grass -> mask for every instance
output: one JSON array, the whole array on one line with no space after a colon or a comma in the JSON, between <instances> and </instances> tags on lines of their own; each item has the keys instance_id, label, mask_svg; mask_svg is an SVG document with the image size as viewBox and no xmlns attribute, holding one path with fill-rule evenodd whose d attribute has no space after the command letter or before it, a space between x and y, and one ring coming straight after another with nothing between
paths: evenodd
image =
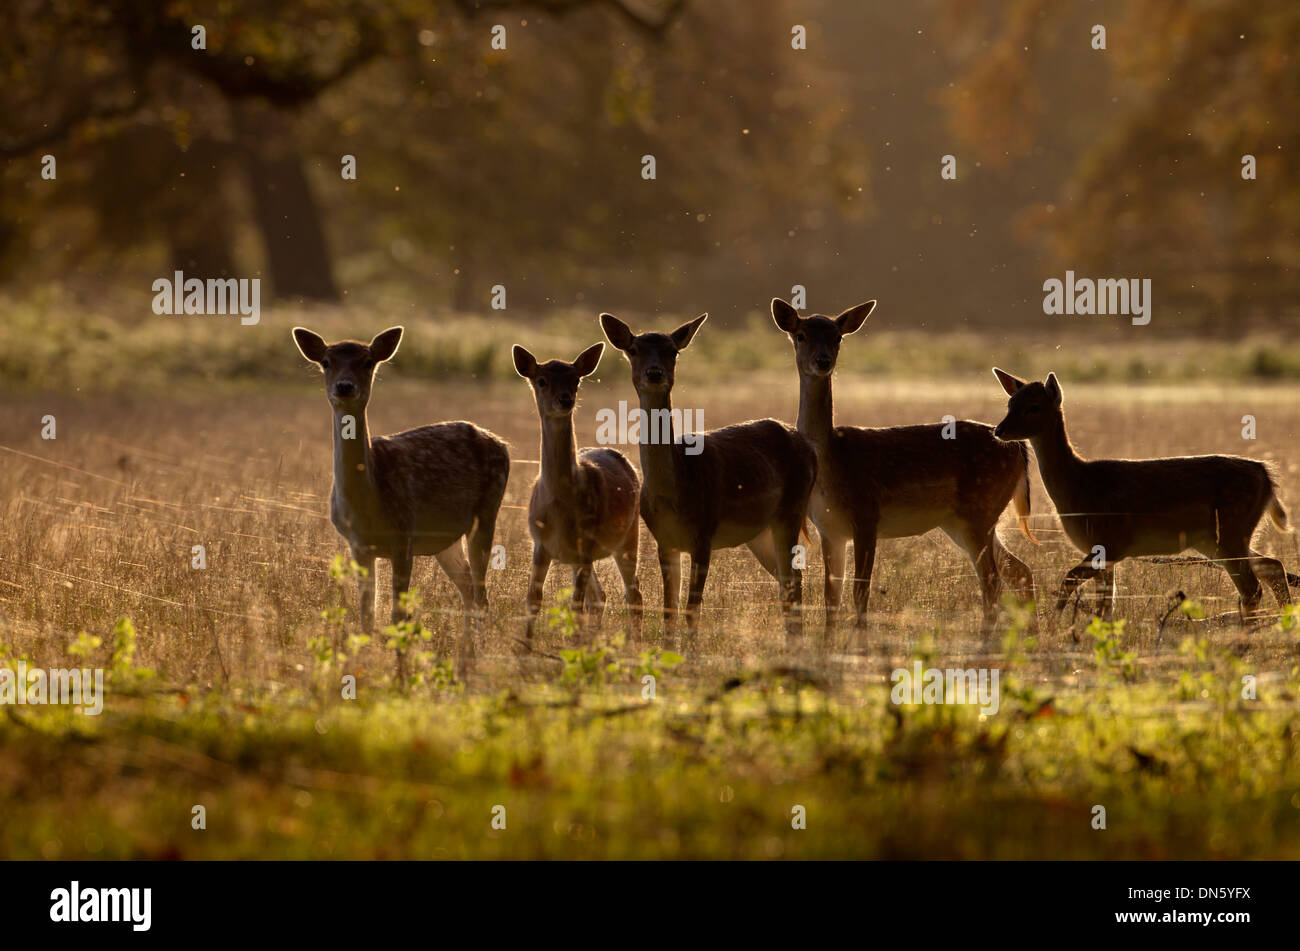
<instances>
[{"instance_id":1,"label":"grass","mask_svg":"<svg viewBox=\"0 0 1300 951\"><path fill-rule=\"evenodd\" d=\"M301 378L302 364L283 348L291 326L305 323L331 340L372 335L398 322L407 327L399 360L389 370L390 375L415 380L478 382L515 380L509 348L519 342L546 360L555 355L570 359L601 337L595 311L554 312L545 316L431 316L406 306L359 323L355 311L347 307L279 308L265 312L257 326L242 327L236 317L154 316L147 295L84 306L53 290L21 300L0 298L0 377L11 392L41 392L53 381L67 381L80 392L140 393L194 386L287 384ZM1048 368L1075 382L1169 383L1216 382L1270 383L1300 380L1300 352L1287 333L1252 333L1233 341L1164 334L1115 324L1051 324L1047 317L1031 338L929 329L881 331L870 325L844 348L840 363L843 372L895 380L938 379L984 380L992 362L1045 374ZM789 344L766 314L731 315L729 329L711 328L692 343L692 352L728 379L745 379L758 372L785 376L790 370ZM670 329L691 315L632 315L633 326Z\"/></svg>"},{"instance_id":2,"label":"grass","mask_svg":"<svg viewBox=\"0 0 1300 951\"><path fill-rule=\"evenodd\" d=\"M95 721L64 710L15 713L3 731L5 821L0 846L6 857L549 858L1294 858L1300 848L1297 668L1266 681L1256 702L1240 699L1242 661L1189 636L1178 651L1184 670L1176 682L1125 681L1102 663L1079 685L1043 682L1026 656L999 658L1006 690L997 716L981 718L973 707L891 705L885 685L820 682L786 672L747 671L710 690L667 675L652 702L622 674L602 685L558 679L483 692L445 681L399 691L368 683L352 702L321 686L314 691L249 686L114 694L108 714ZM205 829L191 828L195 805L205 807ZM1106 829L1093 828L1097 805L1106 807ZM801 806L807 828L791 825Z\"/></svg>"},{"instance_id":3,"label":"grass","mask_svg":"<svg viewBox=\"0 0 1300 951\"><path fill-rule=\"evenodd\" d=\"M467 415L509 440L514 468L496 535L508 561L489 575L490 613L478 638L478 660L460 676L452 657L459 626L452 588L429 559L417 562L418 626L356 639L354 591L334 562L342 547L326 517L330 478L329 416L317 376L289 350L288 333L269 326L229 332L273 338L284 381L177 384L162 397L145 366L139 384L95 392L9 394L0 423L0 665L104 666L110 694L98 719L56 706L0 709L0 857L43 857L567 857L849 858L1300 857L1300 651L1289 615L1245 633L1229 615L1236 600L1224 573L1200 566L1126 562L1118 567L1122 627L1090 626L1086 611L1056 637L1013 624L992 642L979 637L975 577L961 553L940 534L881 542L868 628L786 642L772 583L742 549L715 557L698 640L665 640L652 616L639 640L629 638L612 565L597 566L612 602L601 631L581 630L563 605L568 572L553 570L546 592L548 628L532 653L518 649L529 550L523 508L536 468L537 419L523 381L416 380L406 345L377 388L369 416L375 433ZM1090 456L1235 451L1272 460L1293 513L1300 498L1300 387L1207 380L1129 388L1064 377L1073 435ZM869 426L955 415L995 420L1006 402L991 379L894 380L846 369L836 378L839 421ZM710 381L704 369L736 340L682 356L677 405L707 408L709 428L759 414L792 419L796 400L788 367ZM999 669L1002 706L986 718L971 706L897 706L890 701L890 672L919 658L932 667ZM1074 561L1035 474L1033 527L1046 544L1035 549L1005 521L1001 535L1049 589ZM579 444L593 444L595 409L628 397L625 367L608 357L577 408ZM1300 560L1295 538L1266 528L1258 543L1295 569ZM661 599L649 541L643 531L640 574L649 605ZM814 545L806 578L811 621L820 618L821 563ZM1162 626L1173 589L1187 592L1209 620L1179 610ZM411 644L407 681L394 680L392 638ZM1257 416L1258 440L1242 441L1240 417ZM567 350L560 337L536 344L540 356ZM41 439L43 416L56 416L57 439ZM387 565L380 563L380 614L386 609ZM206 830L192 829L193 806L205 806ZM208 568L191 568L193 546L202 544ZM791 828L794 807L805 807L807 829ZM124 343L109 333L101 347L120 356ZM1106 807L1106 830L1092 828L1096 805ZM492 828L493 807L505 807L505 829ZM655 699L644 698L646 674L655 676ZM847 341L845 358L871 337Z\"/></svg>"}]
</instances>

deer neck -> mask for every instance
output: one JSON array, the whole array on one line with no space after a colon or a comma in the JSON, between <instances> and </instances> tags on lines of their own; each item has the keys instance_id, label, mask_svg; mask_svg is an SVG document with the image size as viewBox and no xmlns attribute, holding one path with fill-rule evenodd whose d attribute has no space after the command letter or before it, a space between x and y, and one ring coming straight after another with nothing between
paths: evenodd
<instances>
[{"instance_id":1,"label":"deer neck","mask_svg":"<svg viewBox=\"0 0 1300 951\"><path fill-rule=\"evenodd\" d=\"M661 394L638 393L639 405L643 413L639 445L639 457L645 486L651 496L662 496L677 497L677 433L671 430L672 424L670 391ZM666 412L671 434L671 440L666 444L657 438L660 434L654 424L656 411Z\"/></svg>"},{"instance_id":2,"label":"deer neck","mask_svg":"<svg viewBox=\"0 0 1300 951\"><path fill-rule=\"evenodd\" d=\"M1035 451L1044 485L1053 500L1072 497L1072 489L1077 483L1076 477L1083 460L1076 452L1067 434L1063 416L1058 416L1049 422L1043 432L1029 440Z\"/></svg>"},{"instance_id":3,"label":"deer neck","mask_svg":"<svg viewBox=\"0 0 1300 951\"><path fill-rule=\"evenodd\" d=\"M553 497L564 497L571 493L577 481L577 464L576 445L571 414L561 417L541 417L541 481Z\"/></svg>"},{"instance_id":4,"label":"deer neck","mask_svg":"<svg viewBox=\"0 0 1300 951\"><path fill-rule=\"evenodd\" d=\"M334 440L334 490L355 518L363 519L379 514L381 504L375 480L374 458L368 431L365 408L353 414L337 410L334 414L333 436ZM344 431L348 416L354 420L351 438L345 438Z\"/></svg>"},{"instance_id":5,"label":"deer neck","mask_svg":"<svg viewBox=\"0 0 1300 951\"><path fill-rule=\"evenodd\" d=\"M800 394L797 427L798 431L813 442L819 454L824 450L829 442L833 428L833 406L831 377L800 374Z\"/></svg>"}]
</instances>

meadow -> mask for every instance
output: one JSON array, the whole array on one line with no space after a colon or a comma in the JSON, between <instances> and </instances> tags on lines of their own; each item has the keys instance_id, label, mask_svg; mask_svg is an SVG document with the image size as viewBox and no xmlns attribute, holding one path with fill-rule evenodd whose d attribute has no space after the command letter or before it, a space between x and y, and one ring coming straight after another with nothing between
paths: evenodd
<instances>
[{"instance_id":1,"label":"meadow","mask_svg":"<svg viewBox=\"0 0 1300 951\"><path fill-rule=\"evenodd\" d=\"M403 321L408 339L378 382L368 415L373 433L387 433L441 419L471 418L510 442L513 469L495 540L506 548L506 566L489 572L490 613L477 635L477 658L462 674L452 658L460 620L453 589L430 558L416 562L417 624L357 638L354 593L327 510L331 479L330 416L317 373L294 352L287 328L302 321L336 339L355 317L277 313L255 329L161 326L66 340L40 336L36 312L7 323L0 437L0 665L105 667L110 691L99 718L58 707L6 707L0 721L0 856L7 858L1300 858L1300 627L1290 612L1243 631L1226 573L1195 563L1122 562L1116 626L1070 611L1054 638L1013 603L996 637L980 638L976 579L963 554L941 534L881 542L866 629L821 632L821 554L810 549L805 637L786 640L772 582L743 548L714 557L698 639L665 638L653 610L639 639L630 637L612 562L597 566L611 601L601 629L582 629L562 604L568 569L551 569L544 628L532 650L520 646L530 550L524 508L537 463L538 423L527 385L507 373L509 340L566 360L600 337L595 323L465 324L450 331L381 316L364 322L367 334ZM1126 346L1118 370L1105 345L1014 344L983 337L872 336L869 330L846 342L835 395L841 425L937 421L947 414L996 423L1006 405L988 363L1025 375L1061 374L1073 440L1087 456L1236 452L1275 462L1284 503L1300 516L1300 383L1289 382L1289 352L1272 342ZM673 405L702 409L708 428L767 414L793 421L798 400L787 342L759 324L729 332L707 327L680 363ZM936 667L996 667L1002 672L1000 710L891 704L888 673L917 659ZM1063 538L1035 470L1032 491L1036 548L1004 517L1001 534L1048 595L1078 557ZM633 397L622 357L609 350L575 411L580 446L593 444L595 410ZM1262 528L1259 546L1300 570L1297 537ZM643 528L640 578L649 606L661 603L652 542ZM395 680L392 638L414 645L407 680ZM387 617L387 563L380 563L378 615ZM1256 417L1257 439L1242 439L1244 414ZM192 828L193 806L205 806L206 829ZM194 545L205 546L206 569L192 568ZM45 416L56 418L56 439L41 438ZM356 677L355 699L343 698L342 677ZM1106 829L1093 828L1096 805L1106 807ZM807 828L791 828L800 805Z\"/></svg>"}]
</instances>

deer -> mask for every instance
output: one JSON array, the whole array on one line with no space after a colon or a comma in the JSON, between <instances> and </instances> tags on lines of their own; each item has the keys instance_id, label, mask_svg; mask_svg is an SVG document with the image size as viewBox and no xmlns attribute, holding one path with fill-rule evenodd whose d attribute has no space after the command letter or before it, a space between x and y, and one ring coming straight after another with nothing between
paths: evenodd
<instances>
[{"instance_id":1,"label":"deer","mask_svg":"<svg viewBox=\"0 0 1300 951\"><path fill-rule=\"evenodd\" d=\"M302 355L322 369L327 397L333 412L334 475L329 519L350 548L352 559L363 569L358 578L361 628L369 632L374 626L374 567L377 557L390 560L392 567L392 624L409 617L403 598L410 586L414 556L433 555L459 593L464 617L462 660L474 651L469 629L469 613L481 614L487 607L485 580L497 517L506 487L510 463L506 442L468 421L442 422L371 439L366 414L377 367L395 356L404 331L400 325L381 332L367 344L350 339L328 345L321 336L303 327L293 328L293 338ZM403 657L398 653L399 676Z\"/></svg>"},{"instance_id":2,"label":"deer","mask_svg":"<svg viewBox=\"0 0 1300 951\"><path fill-rule=\"evenodd\" d=\"M1255 616L1262 598L1261 575L1269 585L1280 607L1290 603L1288 575L1280 561L1254 551L1251 541L1265 512L1280 530L1289 530L1287 514L1280 501L1273 475L1264 463L1240 456L1212 455L1135 459L1084 459L1076 452L1065 428L1062 387L1053 372L1042 382L1027 382L995 367L992 371L1009 398L1006 416L994 430L998 438L1032 445L1043 483L1057 510L1065 535L1086 557L1067 572L1058 592L1050 626L1055 630L1061 612L1077 588L1095 578L1102 588L1096 615L1107 622L1112 618L1115 592L1114 565L1128 557L1174 555L1191 548L1225 568L1239 595L1239 615L1244 625Z\"/></svg>"},{"instance_id":3,"label":"deer","mask_svg":"<svg viewBox=\"0 0 1300 951\"><path fill-rule=\"evenodd\" d=\"M611 448L576 449L573 418L580 381L596 370L606 345L598 343L582 352L572 363L557 359L540 364L530 351L516 344L511 352L517 373L531 384L541 425L540 473L532 487L528 511L529 528L533 543L532 562L527 598L526 638L531 639L544 585L552 561L574 566L572 606L599 621L606 600L592 563L612 555L622 578L634 635L639 634L642 600L637 577L640 480L623 453Z\"/></svg>"},{"instance_id":4,"label":"deer","mask_svg":"<svg viewBox=\"0 0 1300 951\"><path fill-rule=\"evenodd\" d=\"M788 637L802 633L802 573L796 548L816 474L816 456L811 444L792 428L774 419L754 420L698 434L689 450L678 437L672 415L671 398L678 355L686 348L709 315L703 314L667 334L655 332L634 334L626 323L605 312L599 318L606 337L627 358L643 418L652 422L640 431L639 451L643 480L639 511L656 543L663 588L663 621L665 633L679 615L682 553L690 556L690 572L685 615L689 638L697 637L700 612L712 551L746 544L762 567L778 581L781 607Z\"/></svg>"},{"instance_id":5,"label":"deer","mask_svg":"<svg viewBox=\"0 0 1300 951\"><path fill-rule=\"evenodd\" d=\"M944 424L865 428L834 425L832 380L843 338L859 330L877 305L872 299L832 317L816 313L803 317L787 302L777 297L770 306L775 324L792 342L799 382L798 430L817 448L818 474L808 512L820 535L824 564L825 628L833 627L843 591L846 546L851 539L854 549L852 597L856 627L865 624L878 539L917 536L938 527L964 551L975 569L982 594L982 635L987 636L996 626L1004 578L1024 602L1035 600L1032 571L1002 544L995 530L1008 501L1014 501L1021 532L1038 545L1028 523L1030 500L1027 451L995 439L993 426L969 420L953 421L946 439Z\"/></svg>"}]
</instances>

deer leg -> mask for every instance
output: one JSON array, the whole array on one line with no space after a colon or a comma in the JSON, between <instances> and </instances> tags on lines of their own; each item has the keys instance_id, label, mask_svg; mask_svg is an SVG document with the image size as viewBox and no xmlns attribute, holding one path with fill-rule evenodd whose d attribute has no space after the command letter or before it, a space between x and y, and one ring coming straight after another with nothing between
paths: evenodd
<instances>
[{"instance_id":1,"label":"deer leg","mask_svg":"<svg viewBox=\"0 0 1300 951\"><path fill-rule=\"evenodd\" d=\"M590 566L575 564L572 569L571 596L571 609L575 624L581 624L585 619L579 620L583 615L590 575Z\"/></svg>"},{"instance_id":2,"label":"deer leg","mask_svg":"<svg viewBox=\"0 0 1300 951\"><path fill-rule=\"evenodd\" d=\"M751 551L760 564L778 583L782 611L789 631L790 583L789 563L781 556L782 545L778 543L777 533L782 531L780 527L774 524L746 543L746 547Z\"/></svg>"},{"instance_id":3,"label":"deer leg","mask_svg":"<svg viewBox=\"0 0 1300 951\"><path fill-rule=\"evenodd\" d=\"M530 578L526 599L526 610L525 637L531 639L533 635L535 622L541 603L544 583L552 560L540 543L534 542Z\"/></svg>"},{"instance_id":4,"label":"deer leg","mask_svg":"<svg viewBox=\"0 0 1300 951\"><path fill-rule=\"evenodd\" d=\"M1247 624L1252 620L1257 612L1262 595L1262 587L1252 568L1252 553L1248 544L1227 546L1219 545L1218 556L1229 575L1240 596L1239 610L1242 623Z\"/></svg>"},{"instance_id":5,"label":"deer leg","mask_svg":"<svg viewBox=\"0 0 1300 951\"><path fill-rule=\"evenodd\" d=\"M413 565L413 558L409 545L403 551L394 554L391 560L392 566L392 600L391 623L397 625L409 619L411 613L401 601L409 589ZM405 652L400 646L397 651L396 664L397 677L400 682L404 677L404 668Z\"/></svg>"},{"instance_id":6,"label":"deer leg","mask_svg":"<svg viewBox=\"0 0 1300 951\"><path fill-rule=\"evenodd\" d=\"M803 513L799 511L772 526L771 535L775 550L777 579L780 587L781 607L789 636L800 636L802 632L802 570L794 566L795 548L799 542L799 534L803 521Z\"/></svg>"},{"instance_id":7,"label":"deer leg","mask_svg":"<svg viewBox=\"0 0 1300 951\"><path fill-rule=\"evenodd\" d=\"M402 598L409 590L413 567L413 557L408 546L405 551L394 555L391 560L392 566L392 597L391 624L397 624L410 618L410 613L402 602Z\"/></svg>"},{"instance_id":8,"label":"deer leg","mask_svg":"<svg viewBox=\"0 0 1300 951\"><path fill-rule=\"evenodd\" d=\"M1099 570L1098 581L1100 591L1095 614L1103 621L1109 623L1113 620L1113 613L1115 597L1115 586L1113 562L1107 562L1106 567Z\"/></svg>"},{"instance_id":9,"label":"deer leg","mask_svg":"<svg viewBox=\"0 0 1300 951\"><path fill-rule=\"evenodd\" d=\"M664 546L658 545L658 555L663 591L663 630L666 635L669 630L672 619L677 615L680 595L680 552L666 550Z\"/></svg>"},{"instance_id":10,"label":"deer leg","mask_svg":"<svg viewBox=\"0 0 1300 951\"><path fill-rule=\"evenodd\" d=\"M439 564L458 591L462 604L462 636L460 669L463 673L465 659L474 655L474 644L471 632L469 613L473 603L474 589L470 568L458 538L447 548L435 555Z\"/></svg>"},{"instance_id":11,"label":"deer leg","mask_svg":"<svg viewBox=\"0 0 1300 951\"><path fill-rule=\"evenodd\" d=\"M846 540L834 539L823 532L820 535L824 568L825 629L829 631L833 626L841 597L845 559Z\"/></svg>"},{"instance_id":12,"label":"deer leg","mask_svg":"<svg viewBox=\"0 0 1300 951\"><path fill-rule=\"evenodd\" d=\"M375 556L367 552L359 552L354 550L351 557L363 571L357 578L360 623L363 633L370 633L374 627L375 577Z\"/></svg>"},{"instance_id":13,"label":"deer leg","mask_svg":"<svg viewBox=\"0 0 1300 951\"><path fill-rule=\"evenodd\" d=\"M1253 569L1257 577L1262 577L1269 585L1280 608L1291 603L1288 574L1280 560L1268 556L1262 555L1252 550L1251 555Z\"/></svg>"},{"instance_id":14,"label":"deer leg","mask_svg":"<svg viewBox=\"0 0 1300 951\"><path fill-rule=\"evenodd\" d=\"M1093 566L1091 554L1080 563L1068 571L1061 583L1053 611L1050 620L1049 630L1053 633L1057 630L1060 615L1072 594L1079 586L1097 576L1103 570Z\"/></svg>"},{"instance_id":15,"label":"deer leg","mask_svg":"<svg viewBox=\"0 0 1300 951\"><path fill-rule=\"evenodd\" d=\"M615 555L616 564L624 584L625 593L629 614L629 621L634 638L639 638L642 619L642 598L637 577L637 570L639 535L639 522L634 518L622 547Z\"/></svg>"},{"instance_id":16,"label":"deer leg","mask_svg":"<svg viewBox=\"0 0 1300 951\"><path fill-rule=\"evenodd\" d=\"M711 551L706 542L691 553L691 572L686 611L688 632L692 638L697 634L702 597L710 565Z\"/></svg>"},{"instance_id":17,"label":"deer leg","mask_svg":"<svg viewBox=\"0 0 1300 951\"><path fill-rule=\"evenodd\" d=\"M574 563L571 567L571 582L570 586L571 600L571 606L574 611L581 609L585 596L587 580L587 575L584 571L584 565Z\"/></svg>"},{"instance_id":18,"label":"deer leg","mask_svg":"<svg viewBox=\"0 0 1300 951\"><path fill-rule=\"evenodd\" d=\"M746 546L756 558L763 569L773 577L779 579L777 548L771 529L767 529L745 544Z\"/></svg>"},{"instance_id":19,"label":"deer leg","mask_svg":"<svg viewBox=\"0 0 1300 951\"><path fill-rule=\"evenodd\" d=\"M866 614L869 598L871 578L874 566L876 543L875 526L868 531L857 531L854 536L854 576L853 591L855 614L855 622L858 627L865 626Z\"/></svg>"},{"instance_id":20,"label":"deer leg","mask_svg":"<svg viewBox=\"0 0 1300 951\"><path fill-rule=\"evenodd\" d=\"M996 628L999 612L1001 580L997 570L996 556L991 540L980 549L975 559L975 565L981 588L982 608L981 637L989 637Z\"/></svg>"},{"instance_id":21,"label":"deer leg","mask_svg":"<svg viewBox=\"0 0 1300 951\"><path fill-rule=\"evenodd\" d=\"M997 569L997 552L994 546L1000 547L992 527L979 528L965 521L955 520L951 523L943 525L942 529L966 554L975 569L982 596L982 612L981 637L988 637L997 625L1001 581Z\"/></svg>"},{"instance_id":22,"label":"deer leg","mask_svg":"<svg viewBox=\"0 0 1300 951\"><path fill-rule=\"evenodd\" d=\"M472 588L472 604L476 614L485 614L488 606L486 592L486 576L491 557L493 534L493 527L478 517L471 531L466 537L466 546L468 550Z\"/></svg>"},{"instance_id":23,"label":"deer leg","mask_svg":"<svg viewBox=\"0 0 1300 951\"><path fill-rule=\"evenodd\" d=\"M434 556L461 597L463 607L467 610L472 606L474 593L471 570L459 540Z\"/></svg>"},{"instance_id":24,"label":"deer leg","mask_svg":"<svg viewBox=\"0 0 1300 951\"><path fill-rule=\"evenodd\" d=\"M1032 571L1026 564L1006 548L994 534L992 540L992 545L999 575L1004 582L1004 590L1008 583L1014 588L1016 595L1022 602L1029 604L1036 601L1036 591Z\"/></svg>"},{"instance_id":25,"label":"deer leg","mask_svg":"<svg viewBox=\"0 0 1300 951\"><path fill-rule=\"evenodd\" d=\"M604 591L599 581L598 576L593 564L586 565L587 577L584 606L586 622L598 631L601 627L603 622L603 614L606 600Z\"/></svg>"}]
</instances>

